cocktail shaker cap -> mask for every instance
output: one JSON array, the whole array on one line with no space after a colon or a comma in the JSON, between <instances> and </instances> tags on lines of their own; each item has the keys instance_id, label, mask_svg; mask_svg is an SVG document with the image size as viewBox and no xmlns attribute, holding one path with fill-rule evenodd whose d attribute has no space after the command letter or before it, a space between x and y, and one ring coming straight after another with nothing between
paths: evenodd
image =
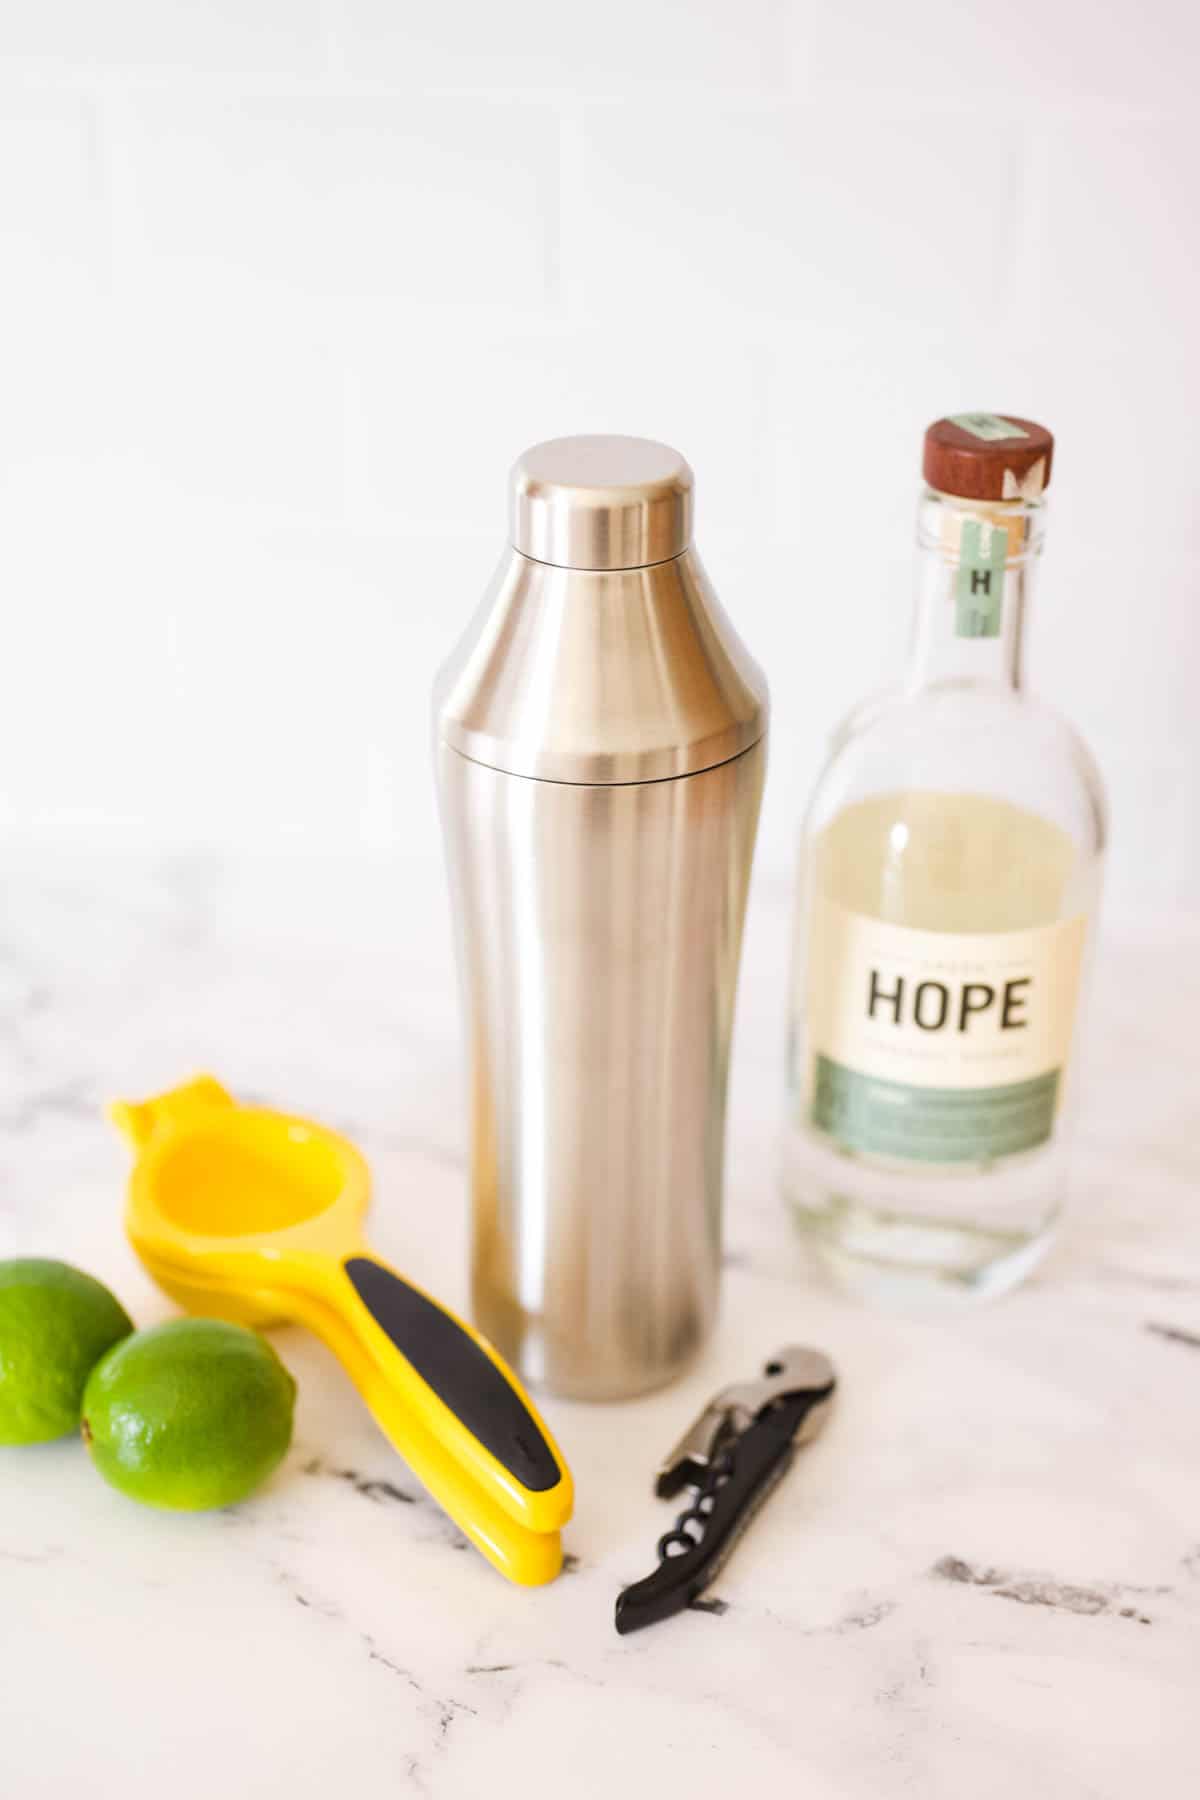
<instances>
[{"instance_id":1,"label":"cocktail shaker cap","mask_svg":"<svg viewBox=\"0 0 1200 1800\"><path fill-rule=\"evenodd\" d=\"M765 734L768 705L766 682L727 618L690 543L692 472L679 452L639 438L585 437L542 443L521 457L514 472L512 542L479 609L438 679L434 700L438 739L475 762L512 775L579 785L642 783L698 773L743 754Z\"/></svg>"},{"instance_id":2,"label":"cocktail shaker cap","mask_svg":"<svg viewBox=\"0 0 1200 1800\"><path fill-rule=\"evenodd\" d=\"M511 485L511 543L520 554L546 564L587 571L624 570L654 565L679 556L690 546L692 525L692 472L684 457L666 445L632 436L583 436L548 440L529 449L513 467Z\"/></svg>"}]
</instances>

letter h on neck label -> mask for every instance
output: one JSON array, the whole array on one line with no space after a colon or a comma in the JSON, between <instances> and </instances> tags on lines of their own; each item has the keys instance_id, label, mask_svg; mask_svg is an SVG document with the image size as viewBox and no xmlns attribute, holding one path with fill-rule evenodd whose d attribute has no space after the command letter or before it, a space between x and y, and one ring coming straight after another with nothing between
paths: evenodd
<instances>
[{"instance_id":1,"label":"letter h on neck label","mask_svg":"<svg viewBox=\"0 0 1200 1800\"><path fill-rule=\"evenodd\" d=\"M1000 635L1004 593L1004 581L1008 544L1008 531L985 520L967 518L961 524L960 559L955 579L955 634L961 638L994 638Z\"/></svg>"}]
</instances>

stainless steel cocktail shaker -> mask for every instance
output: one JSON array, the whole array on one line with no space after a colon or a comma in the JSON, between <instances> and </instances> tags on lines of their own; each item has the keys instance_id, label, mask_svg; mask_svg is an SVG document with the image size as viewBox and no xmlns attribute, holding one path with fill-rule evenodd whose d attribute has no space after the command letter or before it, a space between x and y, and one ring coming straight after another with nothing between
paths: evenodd
<instances>
[{"instance_id":1,"label":"stainless steel cocktail shaker","mask_svg":"<svg viewBox=\"0 0 1200 1800\"><path fill-rule=\"evenodd\" d=\"M439 788L458 939L472 1102L473 1304L477 1323L527 1378L567 1396L611 1400L667 1381L702 1343L713 1319L718 1285L727 1068L745 901L764 775L766 684L725 617L691 547L692 474L682 456L660 444L624 437L578 437L535 446L513 469L510 547L476 617L439 679L435 709Z\"/></svg>"}]
</instances>

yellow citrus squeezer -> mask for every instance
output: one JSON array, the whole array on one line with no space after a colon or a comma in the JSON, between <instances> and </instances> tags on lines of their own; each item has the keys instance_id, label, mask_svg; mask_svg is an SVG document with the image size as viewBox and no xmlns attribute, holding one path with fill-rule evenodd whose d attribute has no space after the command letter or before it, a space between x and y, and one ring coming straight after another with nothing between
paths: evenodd
<instances>
[{"instance_id":1,"label":"yellow citrus squeezer","mask_svg":"<svg viewBox=\"0 0 1200 1800\"><path fill-rule=\"evenodd\" d=\"M553 1579L562 1566L560 1531L572 1513L573 1487L566 1463L518 1380L485 1338L368 1252L360 1232L371 1188L367 1164L351 1143L314 1122L235 1102L214 1078L204 1076L146 1102L114 1104L109 1115L138 1151L128 1188L125 1223L133 1247L157 1283L186 1309L257 1325L287 1319L308 1325L342 1362L387 1438L471 1541L510 1581L533 1586Z\"/></svg>"}]
</instances>

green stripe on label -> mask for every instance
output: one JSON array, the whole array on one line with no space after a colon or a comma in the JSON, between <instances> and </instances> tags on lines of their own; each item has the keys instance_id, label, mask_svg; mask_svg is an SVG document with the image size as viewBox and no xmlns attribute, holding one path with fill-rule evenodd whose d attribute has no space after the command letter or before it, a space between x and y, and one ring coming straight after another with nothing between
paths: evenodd
<instances>
[{"instance_id":1,"label":"green stripe on label","mask_svg":"<svg viewBox=\"0 0 1200 1800\"><path fill-rule=\"evenodd\" d=\"M864 1075L817 1053L811 1121L847 1149L930 1163L952 1163L985 1160L1030 1149L1050 1139L1057 1104L1060 1070L1025 1081L976 1089L925 1088Z\"/></svg>"},{"instance_id":2,"label":"green stripe on label","mask_svg":"<svg viewBox=\"0 0 1200 1800\"><path fill-rule=\"evenodd\" d=\"M949 422L983 441L998 441L1010 438L1027 438L1030 434L1012 422L996 415L985 413L969 413L950 416Z\"/></svg>"},{"instance_id":3,"label":"green stripe on label","mask_svg":"<svg viewBox=\"0 0 1200 1800\"><path fill-rule=\"evenodd\" d=\"M977 519L965 519L961 526L960 559L955 575L956 636L968 638L994 638L1000 636L1008 539L1008 530Z\"/></svg>"}]
</instances>

